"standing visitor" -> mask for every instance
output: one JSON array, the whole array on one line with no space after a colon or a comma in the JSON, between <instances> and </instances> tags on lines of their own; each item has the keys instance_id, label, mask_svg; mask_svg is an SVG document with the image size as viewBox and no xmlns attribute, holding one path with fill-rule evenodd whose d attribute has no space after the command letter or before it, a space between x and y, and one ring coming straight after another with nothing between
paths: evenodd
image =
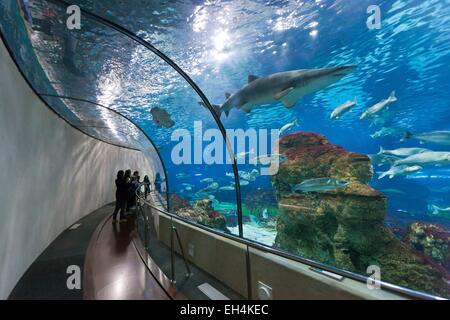
<instances>
[{"instance_id":1,"label":"standing visitor","mask_svg":"<svg viewBox=\"0 0 450 320\"><path fill-rule=\"evenodd\" d=\"M121 170L117 172L117 176L115 181L116 189L116 200L115 209L113 213L113 218L112 222L117 224L117 215L120 209L120 222L126 222L125 215L126 208L127 204L127 193L128 185L126 182L125 175L123 170Z\"/></svg>"},{"instance_id":2,"label":"standing visitor","mask_svg":"<svg viewBox=\"0 0 450 320\"><path fill-rule=\"evenodd\" d=\"M144 194L146 200L148 195L151 191L151 183L147 174L146 176L145 174L143 182L144 184Z\"/></svg>"}]
</instances>

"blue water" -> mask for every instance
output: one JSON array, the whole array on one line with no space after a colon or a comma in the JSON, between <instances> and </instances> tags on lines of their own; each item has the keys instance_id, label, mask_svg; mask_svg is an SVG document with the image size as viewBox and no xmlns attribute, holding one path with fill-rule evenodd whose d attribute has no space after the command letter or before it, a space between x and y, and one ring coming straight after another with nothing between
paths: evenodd
<instances>
[{"instance_id":1,"label":"blue water","mask_svg":"<svg viewBox=\"0 0 450 320\"><path fill-rule=\"evenodd\" d=\"M229 117L220 117L226 129L243 128L269 129L278 128L297 119L301 125L290 131L316 132L325 135L331 143L339 145L350 151L366 154L376 154L380 148L421 147L439 151L450 151L450 146L435 144L420 144L415 140L401 141L404 131L415 133L450 129L450 0L404 0L390 1L368 0L264 1L155 1L132 3L116 0L102 2L78 0L72 2L124 26L150 42L174 60L200 87L213 104L224 103L226 92L234 93L245 85L249 74L264 76L283 71L341 65L357 64L356 71L323 90L304 97L291 109L275 104L261 106L248 113L233 109ZM61 63L61 43L38 36L32 38L33 50L26 40L25 29L12 30L10 25L2 23L2 32L10 38L20 64L27 65L39 91L52 91L36 75L49 78L56 93L85 99L106 105L129 117L144 129L159 149L168 173L168 189L193 202L198 199L196 192L206 186L200 179L212 178L222 186L230 185L234 180L225 174L232 171L231 165L174 165L171 158L172 147L177 143L169 140L175 129L193 130L194 121L202 120L203 129L218 128L210 112L198 104L200 98L180 75L155 55L126 37L84 16L83 29L71 34L63 28L51 30L61 38L74 36L78 41L77 50L73 54L76 67L81 74L76 75ZM386 171L390 166L374 167L375 173L370 185L379 190L389 190L386 224L393 228L404 228L415 220L438 223L450 229L449 218L432 216L428 208L431 203L443 208L450 207L450 167L429 168L407 177L378 179L377 171ZM158 159L143 137L106 112L93 108L94 116L116 130L93 132L109 139L147 149L153 158ZM364 110L388 96L395 90L398 101L391 105L385 127L398 129L398 134L377 138L369 137L384 126L359 119ZM155 106L168 111L175 124L171 129L157 127L149 111ZM366 24L368 16L366 10L369 5L378 5L381 9L381 29L369 30ZM243 201L253 190L272 188L270 177L260 177L241 188ZM225 213L236 216L236 193L232 191L214 192L215 200L232 205ZM331 121L330 116L335 107L356 97L359 105L339 119ZM258 220L253 215L245 220L253 228L244 230L244 237L258 240ZM20 18L13 6L0 5L7 21L19 22ZM39 5L52 7L56 16L64 16L64 11L43 1L35 1L34 9L39 11ZM248 171L255 167L244 165L238 169ZM230 222L230 232L237 233L234 223ZM193 184L193 189L188 191L183 183ZM179 173L189 175L184 178L176 178ZM45 71L39 70L37 60ZM161 172L163 167L158 165L156 170Z\"/></svg>"}]
</instances>

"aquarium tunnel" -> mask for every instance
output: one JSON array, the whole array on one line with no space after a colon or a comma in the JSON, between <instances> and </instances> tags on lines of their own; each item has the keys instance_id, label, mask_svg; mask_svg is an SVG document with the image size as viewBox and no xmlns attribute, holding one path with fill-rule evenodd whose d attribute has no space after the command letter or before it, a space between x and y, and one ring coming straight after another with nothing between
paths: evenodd
<instances>
[{"instance_id":1,"label":"aquarium tunnel","mask_svg":"<svg viewBox=\"0 0 450 320\"><path fill-rule=\"evenodd\" d=\"M2 263L1 298L23 298L34 271L33 264L80 219L99 217L85 246L83 299L121 298L118 288L111 297L96 281L102 267L100 248L109 226L112 236L123 237L123 228L129 228L134 254L156 280L162 296L145 298L230 299L441 299L450 297L450 112L449 108L450 8L447 0L397 0L233 1L9 0L0 2L1 62L1 98L10 108L1 113L6 158L0 164L17 172L15 193L28 195L26 206L20 197L3 195L2 217L14 226L2 236L6 244L1 254L11 260ZM126 224L111 217L117 170L137 170L137 185ZM51 111L42 124L34 113ZM127 286L140 288L141 282L133 277ZM27 190L27 175L38 184ZM32 213L8 218L14 210ZM23 81L21 92L15 92L14 82ZM44 206L33 205L51 193ZM41 196L33 196L33 190L43 188ZM8 129L21 122L21 130Z\"/></svg>"}]
</instances>

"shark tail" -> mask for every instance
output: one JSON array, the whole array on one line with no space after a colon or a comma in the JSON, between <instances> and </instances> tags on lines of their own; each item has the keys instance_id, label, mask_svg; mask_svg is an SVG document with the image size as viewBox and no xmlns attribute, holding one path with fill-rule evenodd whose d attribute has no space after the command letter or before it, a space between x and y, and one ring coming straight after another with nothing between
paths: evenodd
<instances>
[{"instance_id":1,"label":"shark tail","mask_svg":"<svg viewBox=\"0 0 450 320\"><path fill-rule=\"evenodd\" d=\"M212 104L211 105L215 113L220 117L222 112L221 106L220 105ZM208 108L206 104L202 101L198 102L199 104L200 105L206 108ZM226 116L228 116L229 112L230 111L225 111Z\"/></svg>"},{"instance_id":2,"label":"shark tail","mask_svg":"<svg viewBox=\"0 0 450 320\"><path fill-rule=\"evenodd\" d=\"M357 97L355 97L353 101L353 102L356 106L358 103Z\"/></svg>"},{"instance_id":3,"label":"shark tail","mask_svg":"<svg viewBox=\"0 0 450 320\"><path fill-rule=\"evenodd\" d=\"M384 154L382 153L386 150L381 146L380 145L380 149L378 154Z\"/></svg>"},{"instance_id":4,"label":"shark tail","mask_svg":"<svg viewBox=\"0 0 450 320\"><path fill-rule=\"evenodd\" d=\"M389 97L390 101L392 102L397 101L396 94L395 90L393 91L392 91Z\"/></svg>"}]
</instances>

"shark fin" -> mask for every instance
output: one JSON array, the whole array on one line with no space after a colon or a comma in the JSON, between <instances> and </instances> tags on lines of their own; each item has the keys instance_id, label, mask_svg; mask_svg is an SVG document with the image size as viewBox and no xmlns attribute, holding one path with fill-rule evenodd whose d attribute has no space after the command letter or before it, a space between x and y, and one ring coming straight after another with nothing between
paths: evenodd
<instances>
[{"instance_id":1,"label":"shark fin","mask_svg":"<svg viewBox=\"0 0 450 320\"><path fill-rule=\"evenodd\" d=\"M219 105L211 104L212 107L215 113L220 117L222 112L221 106ZM201 101L197 103L200 103L198 104L208 109L206 105L203 101ZM225 111L226 116L228 116L229 111Z\"/></svg>"},{"instance_id":2,"label":"shark fin","mask_svg":"<svg viewBox=\"0 0 450 320\"><path fill-rule=\"evenodd\" d=\"M225 95L225 99L229 99L231 95L230 93L226 92Z\"/></svg>"},{"instance_id":3,"label":"shark fin","mask_svg":"<svg viewBox=\"0 0 450 320\"><path fill-rule=\"evenodd\" d=\"M258 76L254 75L248 75L248 83L250 83L259 78Z\"/></svg>"},{"instance_id":4,"label":"shark fin","mask_svg":"<svg viewBox=\"0 0 450 320\"><path fill-rule=\"evenodd\" d=\"M224 112L226 116L227 118L230 112L230 110L228 110L224 111ZM219 113L219 115L220 115L220 114Z\"/></svg>"},{"instance_id":5,"label":"shark fin","mask_svg":"<svg viewBox=\"0 0 450 320\"><path fill-rule=\"evenodd\" d=\"M356 96L353 101L354 104L357 105L358 105L358 101Z\"/></svg>"},{"instance_id":6,"label":"shark fin","mask_svg":"<svg viewBox=\"0 0 450 320\"><path fill-rule=\"evenodd\" d=\"M293 90L294 90L294 87L290 87L274 95L275 100L280 100L287 95Z\"/></svg>"}]
</instances>

